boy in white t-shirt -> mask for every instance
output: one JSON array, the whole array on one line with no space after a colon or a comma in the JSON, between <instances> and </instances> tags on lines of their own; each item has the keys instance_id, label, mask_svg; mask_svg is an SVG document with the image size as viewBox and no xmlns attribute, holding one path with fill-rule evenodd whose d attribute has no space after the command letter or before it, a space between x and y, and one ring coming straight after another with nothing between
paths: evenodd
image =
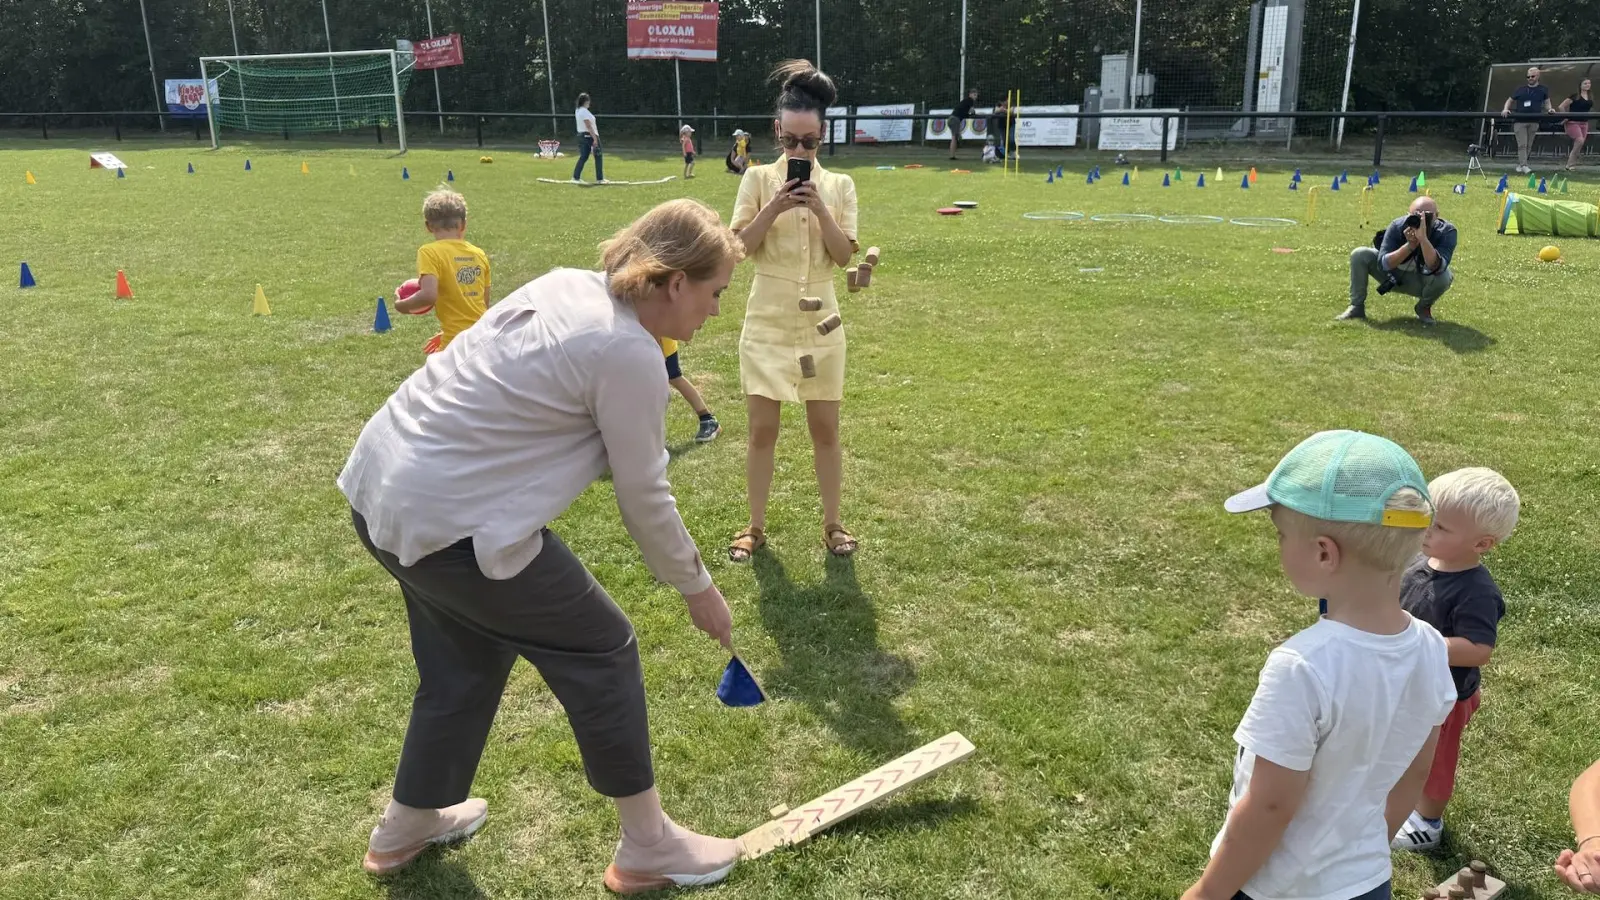
<instances>
[{"instance_id":1,"label":"boy in white t-shirt","mask_svg":"<svg viewBox=\"0 0 1600 900\"><path fill-rule=\"evenodd\" d=\"M1412 810L1427 776L1440 729L1456 700L1445 641L1434 628L1404 612L1399 603L1401 576L1418 551L1432 515L1426 482L1412 457L1391 441L1358 431L1328 431L1311 436L1282 459L1264 484L1229 499L1224 507L1232 513L1269 508L1279 536L1280 560L1291 583L1302 595L1327 598L1327 614L1270 653L1257 689L1234 736L1239 746L1227 819L1212 846L1210 863L1183 900L1383 900L1390 897L1390 839Z\"/></svg>"}]
</instances>

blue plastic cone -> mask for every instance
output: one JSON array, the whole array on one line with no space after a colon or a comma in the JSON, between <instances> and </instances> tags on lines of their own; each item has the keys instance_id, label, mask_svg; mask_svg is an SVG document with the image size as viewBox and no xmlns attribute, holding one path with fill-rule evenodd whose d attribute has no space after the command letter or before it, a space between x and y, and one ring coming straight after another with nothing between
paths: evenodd
<instances>
[{"instance_id":1,"label":"blue plastic cone","mask_svg":"<svg viewBox=\"0 0 1600 900\"><path fill-rule=\"evenodd\" d=\"M1547 193L1547 184L1545 178L1540 178L1538 185L1537 192L1541 194Z\"/></svg>"},{"instance_id":2,"label":"blue plastic cone","mask_svg":"<svg viewBox=\"0 0 1600 900\"><path fill-rule=\"evenodd\" d=\"M1058 164L1055 174L1056 178L1060 179L1060 178L1064 177L1064 167Z\"/></svg>"},{"instance_id":3,"label":"blue plastic cone","mask_svg":"<svg viewBox=\"0 0 1600 900\"><path fill-rule=\"evenodd\" d=\"M1348 170L1344 170L1341 174L1340 179L1343 183L1348 183L1349 179Z\"/></svg>"},{"instance_id":4,"label":"blue plastic cone","mask_svg":"<svg viewBox=\"0 0 1600 900\"><path fill-rule=\"evenodd\" d=\"M403 167L402 174L402 180L409 180L410 176L409 175L408 168Z\"/></svg>"},{"instance_id":5,"label":"blue plastic cone","mask_svg":"<svg viewBox=\"0 0 1600 900\"><path fill-rule=\"evenodd\" d=\"M1337 177L1333 181L1330 189L1333 191L1340 191L1340 181Z\"/></svg>"},{"instance_id":6,"label":"blue plastic cone","mask_svg":"<svg viewBox=\"0 0 1600 900\"><path fill-rule=\"evenodd\" d=\"M1412 193L1416 193L1418 189L1417 181L1415 177L1410 181L1408 188L1408 192Z\"/></svg>"},{"instance_id":7,"label":"blue plastic cone","mask_svg":"<svg viewBox=\"0 0 1600 900\"><path fill-rule=\"evenodd\" d=\"M1292 182L1299 183L1302 179L1301 171L1298 167L1294 173L1292 177Z\"/></svg>"},{"instance_id":8,"label":"blue plastic cone","mask_svg":"<svg viewBox=\"0 0 1600 900\"><path fill-rule=\"evenodd\" d=\"M1130 186L1130 178L1129 173L1125 172L1121 184L1124 186Z\"/></svg>"},{"instance_id":9,"label":"blue plastic cone","mask_svg":"<svg viewBox=\"0 0 1600 900\"><path fill-rule=\"evenodd\" d=\"M27 262L22 262L20 272L20 288L27 288L36 286L36 282Z\"/></svg>"},{"instance_id":10,"label":"blue plastic cone","mask_svg":"<svg viewBox=\"0 0 1600 900\"><path fill-rule=\"evenodd\" d=\"M1371 184L1376 185L1380 184L1381 182L1380 172L1375 169L1371 177Z\"/></svg>"},{"instance_id":11,"label":"blue plastic cone","mask_svg":"<svg viewBox=\"0 0 1600 900\"><path fill-rule=\"evenodd\" d=\"M722 675L716 694L720 702L729 707L748 707L758 705L766 700L766 696L746 667L738 657L734 656L730 660Z\"/></svg>"},{"instance_id":12,"label":"blue plastic cone","mask_svg":"<svg viewBox=\"0 0 1600 900\"><path fill-rule=\"evenodd\" d=\"M1205 177L1203 172L1197 176L1196 183L1196 187L1201 188L1205 187Z\"/></svg>"},{"instance_id":13,"label":"blue plastic cone","mask_svg":"<svg viewBox=\"0 0 1600 900\"><path fill-rule=\"evenodd\" d=\"M1466 192L1466 184L1457 184L1452 189L1453 194L1464 195Z\"/></svg>"},{"instance_id":14,"label":"blue plastic cone","mask_svg":"<svg viewBox=\"0 0 1600 900\"><path fill-rule=\"evenodd\" d=\"M1047 173L1047 184L1051 184L1054 183L1055 177L1054 171L1052 171Z\"/></svg>"},{"instance_id":15,"label":"blue plastic cone","mask_svg":"<svg viewBox=\"0 0 1600 900\"><path fill-rule=\"evenodd\" d=\"M251 171L252 169L250 159L245 159L244 171Z\"/></svg>"},{"instance_id":16,"label":"blue plastic cone","mask_svg":"<svg viewBox=\"0 0 1600 900\"><path fill-rule=\"evenodd\" d=\"M1164 174L1163 183L1163 187L1171 187L1171 178L1170 174Z\"/></svg>"},{"instance_id":17,"label":"blue plastic cone","mask_svg":"<svg viewBox=\"0 0 1600 900\"><path fill-rule=\"evenodd\" d=\"M385 300L381 295L378 300L373 329L374 332L379 334L388 332L391 328L390 318L387 309Z\"/></svg>"},{"instance_id":18,"label":"blue plastic cone","mask_svg":"<svg viewBox=\"0 0 1600 900\"><path fill-rule=\"evenodd\" d=\"M1503 174L1496 188L1496 194L1503 193L1508 189L1508 181L1507 176Z\"/></svg>"},{"instance_id":19,"label":"blue plastic cone","mask_svg":"<svg viewBox=\"0 0 1600 900\"><path fill-rule=\"evenodd\" d=\"M453 170L447 170L447 182L454 182Z\"/></svg>"},{"instance_id":20,"label":"blue plastic cone","mask_svg":"<svg viewBox=\"0 0 1600 900\"><path fill-rule=\"evenodd\" d=\"M117 178L121 179L125 177L125 170L121 168L117 168Z\"/></svg>"},{"instance_id":21,"label":"blue plastic cone","mask_svg":"<svg viewBox=\"0 0 1600 900\"><path fill-rule=\"evenodd\" d=\"M193 165L190 162L187 167L187 174L194 174L195 172Z\"/></svg>"},{"instance_id":22,"label":"blue plastic cone","mask_svg":"<svg viewBox=\"0 0 1600 900\"><path fill-rule=\"evenodd\" d=\"M1249 182L1248 173L1242 176L1240 185L1241 189L1249 189Z\"/></svg>"}]
</instances>

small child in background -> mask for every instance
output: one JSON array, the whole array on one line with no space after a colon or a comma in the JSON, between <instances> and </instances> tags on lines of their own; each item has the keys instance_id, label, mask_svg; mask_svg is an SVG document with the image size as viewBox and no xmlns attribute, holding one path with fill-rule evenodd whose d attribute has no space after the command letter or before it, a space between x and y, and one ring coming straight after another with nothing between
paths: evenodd
<instances>
[{"instance_id":1,"label":"small child in background","mask_svg":"<svg viewBox=\"0 0 1600 900\"><path fill-rule=\"evenodd\" d=\"M1441 730L1433 763L1418 804L1393 839L1392 848L1421 851L1437 848L1442 836L1442 815L1454 791L1463 728L1480 706L1480 667L1489 662L1496 644L1498 623L1505 613L1504 598L1481 558L1509 537L1518 522L1520 495L1502 475L1488 468L1466 468L1437 477L1428 487L1437 511L1424 540L1421 554L1404 574L1400 603L1410 614L1436 628L1446 638L1451 673L1456 689L1456 704Z\"/></svg>"},{"instance_id":2,"label":"small child in background","mask_svg":"<svg viewBox=\"0 0 1600 900\"><path fill-rule=\"evenodd\" d=\"M678 342L670 338L658 338L664 355L667 375L670 384L689 403L699 419L699 427L694 441L705 444L720 435L720 425L693 384L681 373Z\"/></svg>"},{"instance_id":3,"label":"small child in background","mask_svg":"<svg viewBox=\"0 0 1600 900\"><path fill-rule=\"evenodd\" d=\"M693 173L695 158L695 148L693 136L694 130L691 125L685 124L680 127L680 141L683 152L685 165L684 174L684 179L691 179L695 177Z\"/></svg>"},{"instance_id":4,"label":"small child in background","mask_svg":"<svg viewBox=\"0 0 1600 900\"><path fill-rule=\"evenodd\" d=\"M401 313L424 314L431 309L436 315L442 330L424 347L427 353L441 351L482 316L491 302L490 266L484 251L464 239L467 223L467 203L462 195L442 185L426 197L423 206L424 225L435 239L419 248L416 261L418 289L404 298L397 290L395 308Z\"/></svg>"},{"instance_id":5,"label":"small child in background","mask_svg":"<svg viewBox=\"0 0 1600 900\"><path fill-rule=\"evenodd\" d=\"M1230 807L1201 879L1183 895L1184 900L1277 900L1314 897L1329 900L1388 900L1391 896L1390 840L1415 803L1428 773L1439 731L1455 700L1445 641L1434 628L1406 613L1400 606L1401 576L1420 549L1433 515L1426 483L1414 460L1396 443L1354 430L1316 433L1288 452L1263 484L1228 499L1224 508L1233 513L1268 509L1277 531L1280 562L1289 581L1302 595L1327 598L1327 614L1274 649L1263 667L1256 691L1233 737L1237 743Z\"/></svg>"}]
</instances>

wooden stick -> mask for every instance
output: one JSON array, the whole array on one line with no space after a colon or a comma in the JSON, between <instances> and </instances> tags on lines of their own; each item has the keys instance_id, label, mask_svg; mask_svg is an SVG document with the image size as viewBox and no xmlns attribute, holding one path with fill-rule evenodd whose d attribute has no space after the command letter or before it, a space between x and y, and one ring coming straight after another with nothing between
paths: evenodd
<instances>
[{"instance_id":1,"label":"wooden stick","mask_svg":"<svg viewBox=\"0 0 1600 900\"><path fill-rule=\"evenodd\" d=\"M842 320L838 313L831 314L816 326L818 333L825 336L842 325Z\"/></svg>"},{"instance_id":2,"label":"wooden stick","mask_svg":"<svg viewBox=\"0 0 1600 900\"><path fill-rule=\"evenodd\" d=\"M802 297L799 301L799 309L802 311L812 312L821 310L823 306L823 302L821 298L811 297Z\"/></svg>"},{"instance_id":3,"label":"wooden stick","mask_svg":"<svg viewBox=\"0 0 1600 900\"><path fill-rule=\"evenodd\" d=\"M816 374L814 359L810 354L800 356L798 360L803 378L813 378Z\"/></svg>"},{"instance_id":4,"label":"wooden stick","mask_svg":"<svg viewBox=\"0 0 1600 900\"><path fill-rule=\"evenodd\" d=\"M870 281L874 266L869 263L862 263L857 268L856 282L859 287L864 289L870 286Z\"/></svg>"},{"instance_id":5,"label":"wooden stick","mask_svg":"<svg viewBox=\"0 0 1600 900\"><path fill-rule=\"evenodd\" d=\"M801 844L815 835L966 758L975 752L975 746L958 732L952 732L803 805L797 810L780 815L741 836L738 840L744 859L756 859L781 847Z\"/></svg>"}]
</instances>

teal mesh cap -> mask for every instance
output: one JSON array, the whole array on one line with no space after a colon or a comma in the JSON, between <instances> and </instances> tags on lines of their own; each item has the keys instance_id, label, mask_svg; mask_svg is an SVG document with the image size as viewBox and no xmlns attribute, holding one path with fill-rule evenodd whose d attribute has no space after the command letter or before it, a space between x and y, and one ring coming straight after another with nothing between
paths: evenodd
<instances>
[{"instance_id":1,"label":"teal mesh cap","mask_svg":"<svg viewBox=\"0 0 1600 900\"><path fill-rule=\"evenodd\" d=\"M1403 448L1388 439L1358 431L1338 430L1317 433L1299 444L1280 461L1264 483L1232 497L1225 502L1225 510L1235 513L1264 509L1276 503L1320 520L1385 525L1408 528L1427 528L1431 522L1431 512L1387 509L1390 499L1399 490L1410 487L1431 504L1426 481L1417 463Z\"/></svg>"}]
</instances>

